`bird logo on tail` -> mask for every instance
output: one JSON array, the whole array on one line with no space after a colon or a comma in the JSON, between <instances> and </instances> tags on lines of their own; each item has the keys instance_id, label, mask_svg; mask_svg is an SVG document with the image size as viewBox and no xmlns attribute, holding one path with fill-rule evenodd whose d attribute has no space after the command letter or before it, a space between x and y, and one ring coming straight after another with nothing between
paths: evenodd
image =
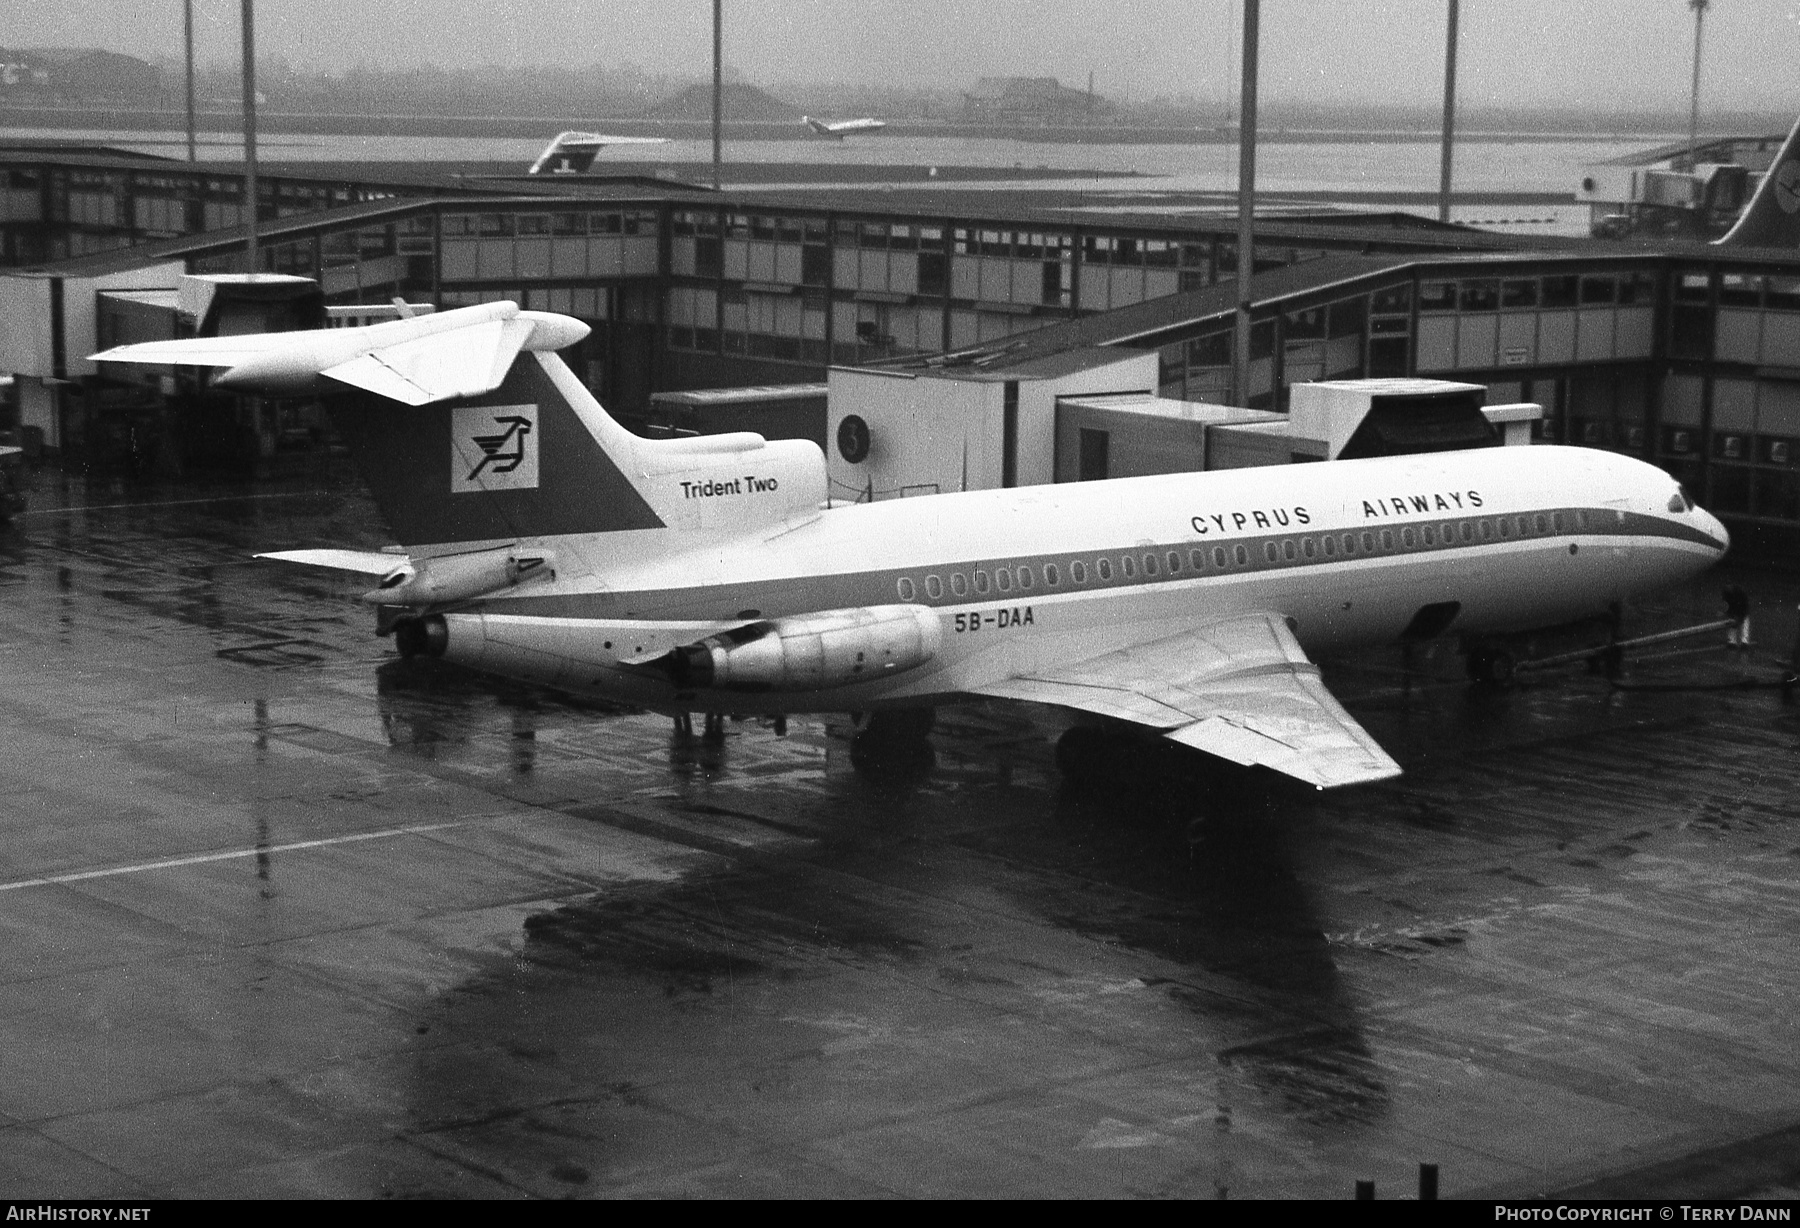
<instances>
[{"instance_id":1,"label":"bird logo on tail","mask_svg":"<svg viewBox=\"0 0 1800 1228\"><path fill-rule=\"evenodd\" d=\"M462 406L454 408L451 436L453 493L535 488L539 485L537 433L538 405L506 405L502 406Z\"/></svg>"}]
</instances>

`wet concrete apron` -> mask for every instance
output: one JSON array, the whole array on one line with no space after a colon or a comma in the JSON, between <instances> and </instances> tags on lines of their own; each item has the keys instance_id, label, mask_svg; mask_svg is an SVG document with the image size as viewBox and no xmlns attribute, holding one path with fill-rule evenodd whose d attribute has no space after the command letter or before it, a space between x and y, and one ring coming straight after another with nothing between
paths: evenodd
<instances>
[{"instance_id":1,"label":"wet concrete apron","mask_svg":"<svg viewBox=\"0 0 1800 1228\"><path fill-rule=\"evenodd\" d=\"M1545 675L1506 693L1469 687L1452 652L1370 652L1326 665L1335 691L1408 770L1396 783L1319 795L1201 770L1186 756L1121 751L1119 777L1098 790L1067 787L1051 763L1061 716L1019 705L970 705L942 711L930 761L875 779L852 769L840 722L730 723L721 742L673 735L662 717L572 704L441 666L398 662L350 595L363 586L249 561L254 550L384 540L354 482L112 488L40 478L31 511L0 542L0 1186L9 1196L806 1194L1348 1196L1358 1178L1400 1195L1423 1160L1440 1165L1444 1195L1544 1193L1625 1173L1680 1172L1681 1158L1790 1127L1800 1079L1792 951L1800 884L1798 721L1771 688L1772 655L1705 648L1635 665L1623 690L1579 671ZM1725 577L1752 589L1761 636L1784 650L1794 628L1792 583L1734 572L1633 610L1640 630L1713 618ZM1732 1195L1787 1175L1690 1178Z\"/></svg>"}]
</instances>

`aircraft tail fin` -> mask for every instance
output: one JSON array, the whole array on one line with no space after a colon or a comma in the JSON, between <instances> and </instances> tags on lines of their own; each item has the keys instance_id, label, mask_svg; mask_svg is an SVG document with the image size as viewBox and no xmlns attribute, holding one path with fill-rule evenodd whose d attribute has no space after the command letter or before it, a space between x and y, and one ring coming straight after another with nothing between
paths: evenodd
<instances>
[{"instance_id":1,"label":"aircraft tail fin","mask_svg":"<svg viewBox=\"0 0 1800 1228\"><path fill-rule=\"evenodd\" d=\"M822 135L833 135L832 131L826 123L809 116L802 116L802 122L816 133Z\"/></svg>"},{"instance_id":2,"label":"aircraft tail fin","mask_svg":"<svg viewBox=\"0 0 1800 1228\"><path fill-rule=\"evenodd\" d=\"M1797 120L1743 212L1728 232L1715 242L1714 246L1800 248L1800 120Z\"/></svg>"},{"instance_id":3,"label":"aircraft tail fin","mask_svg":"<svg viewBox=\"0 0 1800 1228\"><path fill-rule=\"evenodd\" d=\"M585 174L592 165L603 144L598 134L573 131L565 131L555 137L528 170L528 174Z\"/></svg>"},{"instance_id":4,"label":"aircraft tail fin","mask_svg":"<svg viewBox=\"0 0 1800 1228\"><path fill-rule=\"evenodd\" d=\"M556 353L527 351L517 355L505 377L491 392L423 404L406 404L376 378L361 386L386 395L358 395L329 401L334 424L343 435L392 532L408 548L458 547L567 535L658 529L748 530L817 512L827 497L822 449L812 440L769 440L750 432L672 439L645 439L632 434L611 417Z\"/></svg>"},{"instance_id":5,"label":"aircraft tail fin","mask_svg":"<svg viewBox=\"0 0 1800 1228\"><path fill-rule=\"evenodd\" d=\"M344 436L390 530L407 546L493 542L552 535L660 528L665 524L615 458L630 456L633 437L600 410L596 403L557 355L548 353L521 353L501 382L491 392L421 405L400 403L383 395L350 396L328 402L335 428Z\"/></svg>"}]
</instances>

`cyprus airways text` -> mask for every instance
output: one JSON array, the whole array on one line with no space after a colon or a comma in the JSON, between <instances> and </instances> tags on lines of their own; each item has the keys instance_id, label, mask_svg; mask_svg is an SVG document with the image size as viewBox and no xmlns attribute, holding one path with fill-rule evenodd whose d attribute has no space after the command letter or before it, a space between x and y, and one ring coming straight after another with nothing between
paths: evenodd
<instances>
[{"instance_id":1,"label":"cyprus airways text","mask_svg":"<svg viewBox=\"0 0 1800 1228\"><path fill-rule=\"evenodd\" d=\"M1438 512L1472 511L1484 507L1483 496L1475 490L1412 494L1391 494L1361 499L1361 511L1365 520ZM1309 526L1314 518L1306 506L1262 508L1196 515L1190 521L1193 532L1203 536L1215 532L1224 533L1244 530L1248 528L1271 529Z\"/></svg>"}]
</instances>

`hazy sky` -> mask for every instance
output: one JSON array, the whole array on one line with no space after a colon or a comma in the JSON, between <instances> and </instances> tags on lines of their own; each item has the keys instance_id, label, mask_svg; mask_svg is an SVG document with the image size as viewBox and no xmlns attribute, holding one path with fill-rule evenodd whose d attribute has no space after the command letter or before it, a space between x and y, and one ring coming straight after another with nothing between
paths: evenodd
<instances>
[{"instance_id":1,"label":"hazy sky","mask_svg":"<svg viewBox=\"0 0 1800 1228\"><path fill-rule=\"evenodd\" d=\"M727 62L754 82L868 82L955 89L982 75L1053 75L1082 86L1091 70L1102 95L1139 99L1183 92L1222 99L1230 90L1238 3L1230 0L725 0ZM633 62L648 70L702 76L710 71L710 0L257 0L259 54L311 67L519 64L534 61L573 65ZM1462 0L1459 92L1463 105L1522 104L1684 110L1688 94L1694 22L1686 0ZM1263 0L1262 96L1268 103L1346 100L1425 104L1439 97L1446 0ZM1800 0L1714 0L1705 22L1703 105L1800 111ZM181 0L6 0L0 7L0 46L98 46L151 57L180 56ZM213 63L237 54L237 0L194 0L200 56Z\"/></svg>"}]
</instances>

